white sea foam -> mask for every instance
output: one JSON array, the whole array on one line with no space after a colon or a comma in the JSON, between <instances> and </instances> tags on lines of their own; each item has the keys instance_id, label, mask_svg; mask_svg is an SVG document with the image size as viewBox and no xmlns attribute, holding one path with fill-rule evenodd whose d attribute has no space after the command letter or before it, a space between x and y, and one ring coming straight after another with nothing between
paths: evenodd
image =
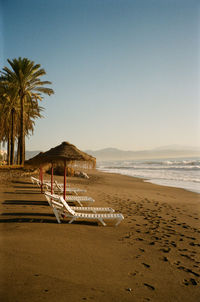
<instances>
[{"instance_id":1,"label":"white sea foam","mask_svg":"<svg viewBox=\"0 0 200 302\"><path fill-rule=\"evenodd\" d=\"M130 176L143 178L147 181L155 184L170 186L184 188L184 189L200 193L200 160L195 158L189 159L151 160L152 161L120 161L98 162L98 169L106 172L113 173L117 173Z\"/></svg>"}]
</instances>

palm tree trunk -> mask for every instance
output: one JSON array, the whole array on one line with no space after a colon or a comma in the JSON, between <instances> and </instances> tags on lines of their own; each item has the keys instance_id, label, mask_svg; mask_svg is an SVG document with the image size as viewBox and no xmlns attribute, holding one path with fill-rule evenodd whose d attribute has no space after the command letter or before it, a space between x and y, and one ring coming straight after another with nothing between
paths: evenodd
<instances>
[{"instance_id":1,"label":"palm tree trunk","mask_svg":"<svg viewBox=\"0 0 200 302\"><path fill-rule=\"evenodd\" d=\"M20 165L24 165L25 153L25 137L24 132L25 134L24 127L24 97L25 96L21 95L21 121L20 138Z\"/></svg>"},{"instance_id":2,"label":"palm tree trunk","mask_svg":"<svg viewBox=\"0 0 200 302\"><path fill-rule=\"evenodd\" d=\"M17 159L16 159L18 166L20 163L20 136L18 136L18 140L17 153Z\"/></svg>"},{"instance_id":3,"label":"palm tree trunk","mask_svg":"<svg viewBox=\"0 0 200 302\"><path fill-rule=\"evenodd\" d=\"M14 128L14 124L15 112L14 107L11 112L11 151L10 160L10 164L13 165L14 163L14 147L15 141Z\"/></svg>"},{"instance_id":4,"label":"palm tree trunk","mask_svg":"<svg viewBox=\"0 0 200 302\"><path fill-rule=\"evenodd\" d=\"M25 134L24 137L23 148L24 160L24 162L26 158L25 153Z\"/></svg>"},{"instance_id":5,"label":"palm tree trunk","mask_svg":"<svg viewBox=\"0 0 200 302\"><path fill-rule=\"evenodd\" d=\"M10 165L10 156L11 146L10 133L8 134L7 145L7 165Z\"/></svg>"}]
</instances>

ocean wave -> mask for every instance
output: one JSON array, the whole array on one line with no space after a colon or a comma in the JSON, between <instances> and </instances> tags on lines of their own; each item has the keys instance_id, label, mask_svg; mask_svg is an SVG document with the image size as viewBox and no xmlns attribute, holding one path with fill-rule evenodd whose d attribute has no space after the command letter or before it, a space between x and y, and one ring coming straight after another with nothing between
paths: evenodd
<instances>
[{"instance_id":1,"label":"ocean wave","mask_svg":"<svg viewBox=\"0 0 200 302\"><path fill-rule=\"evenodd\" d=\"M154 172L153 174L152 170L142 170L138 171L134 170L112 169L99 169L102 171L110 173L114 173L121 174L129 176L136 177L151 179L153 178L167 180L182 181L191 182L200 183L200 174L196 174L196 173L192 175L188 173L178 173L180 172L175 173L175 171L170 173L165 173L165 171L159 170Z\"/></svg>"},{"instance_id":2,"label":"ocean wave","mask_svg":"<svg viewBox=\"0 0 200 302\"><path fill-rule=\"evenodd\" d=\"M195 170L199 171L200 170L200 166L166 166L162 166L162 167L154 165L155 166L141 165L137 165L126 167L128 166L109 166L101 165L97 167L101 169L111 169L128 170L187 170Z\"/></svg>"},{"instance_id":3,"label":"ocean wave","mask_svg":"<svg viewBox=\"0 0 200 302\"><path fill-rule=\"evenodd\" d=\"M142 170L140 169L155 170L160 170L158 169L167 170L200 170L200 160L198 159L193 160L189 160L183 159L185 160L166 160L162 161L158 160L144 161L116 161L100 162L96 165L100 168L115 169L126 169L128 170L135 169Z\"/></svg>"},{"instance_id":4,"label":"ocean wave","mask_svg":"<svg viewBox=\"0 0 200 302\"><path fill-rule=\"evenodd\" d=\"M200 191L199 187L200 179L200 160L195 158L191 159L177 159L155 160L147 160L135 161L131 160L127 161L116 161L98 162L97 166L99 170L111 173L116 173L129 176L142 178L150 182L156 181L162 184L169 184L172 186L183 187L181 188L189 189L194 188L195 192Z\"/></svg>"}]
</instances>

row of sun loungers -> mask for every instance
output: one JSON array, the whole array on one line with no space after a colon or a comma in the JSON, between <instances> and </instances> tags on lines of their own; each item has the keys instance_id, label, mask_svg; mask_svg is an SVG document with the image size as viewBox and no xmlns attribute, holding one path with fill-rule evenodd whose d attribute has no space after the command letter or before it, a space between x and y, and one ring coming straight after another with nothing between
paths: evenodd
<instances>
[{"instance_id":1,"label":"row of sun loungers","mask_svg":"<svg viewBox=\"0 0 200 302\"><path fill-rule=\"evenodd\" d=\"M51 182L47 181L43 181L43 183L38 179L34 177L31 177L32 183L38 185L36 186L41 187L41 183L43 186L43 187L50 191L51 189ZM73 188L68 185L67 184L66 191L68 193L75 193L73 194L78 195L78 193L83 193L87 191L82 189L77 188ZM63 191L63 185L58 183L55 181L54 180L53 187L54 192L62 193Z\"/></svg>"},{"instance_id":2,"label":"row of sun loungers","mask_svg":"<svg viewBox=\"0 0 200 302\"><path fill-rule=\"evenodd\" d=\"M92 203L95 201L93 198L86 196L78 196L77 192L78 193L82 192L86 192L86 190L77 189L72 187L72 190L67 190L71 187L67 187L66 190L68 192L76 194L77 195L67 195L65 199L59 194L52 194L46 190L45 196L49 204L52 208L58 223L61 223L61 219L65 218L69 218L69 224L76 220L95 220L100 222L103 226L107 226L105 221L115 221L115 227L124 219L123 215L119 213L115 213L114 209L107 207L91 207L83 206L83 203ZM55 181L53 185L53 190L61 194L63 193L63 186ZM31 177L31 181L36 184L40 187L41 185L41 181L35 177ZM43 184L47 190L51 190L51 183L44 180ZM81 206L71 206L67 203L71 202L79 204Z\"/></svg>"}]
</instances>

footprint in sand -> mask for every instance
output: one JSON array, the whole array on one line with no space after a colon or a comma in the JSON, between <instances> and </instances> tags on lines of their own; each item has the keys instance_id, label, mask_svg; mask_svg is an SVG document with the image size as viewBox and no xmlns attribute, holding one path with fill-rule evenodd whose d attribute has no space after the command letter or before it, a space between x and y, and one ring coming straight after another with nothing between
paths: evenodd
<instances>
[{"instance_id":1,"label":"footprint in sand","mask_svg":"<svg viewBox=\"0 0 200 302\"><path fill-rule=\"evenodd\" d=\"M183 283L187 286L189 285L193 285L196 286L197 284L196 280L192 278L188 279L190 280L184 279Z\"/></svg>"},{"instance_id":2,"label":"footprint in sand","mask_svg":"<svg viewBox=\"0 0 200 302\"><path fill-rule=\"evenodd\" d=\"M135 240L139 241L143 241L145 240L141 238L137 238Z\"/></svg>"},{"instance_id":3,"label":"footprint in sand","mask_svg":"<svg viewBox=\"0 0 200 302\"><path fill-rule=\"evenodd\" d=\"M192 240L196 240L196 238L195 237L191 237L187 236L189 237L185 237Z\"/></svg>"},{"instance_id":4,"label":"footprint in sand","mask_svg":"<svg viewBox=\"0 0 200 302\"><path fill-rule=\"evenodd\" d=\"M150 268L150 265L145 263L141 263L147 268Z\"/></svg>"},{"instance_id":5,"label":"footprint in sand","mask_svg":"<svg viewBox=\"0 0 200 302\"><path fill-rule=\"evenodd\" d=\"M190 269L183 266L178 266L177 268L180 270L182 270L186 272L190 273L197 277L200 277L200 275L199 274L195 272Z\"/></svg>"},{"instance_id":6,"label":"footprint in sand","mask_svg":"<svg viewBox=\"0 0 200 302\"><path fill-rule=\"evenodd\" d=\"M165 253L169 253L171 249L172 248L167 247L169 248L163 248L159 250L163 252Z\"/></svg>"},{"instance_id":7,"label":"footprint in sand","mask_svg":"<svg viewBox=\"0 0 200 302\"><path fill-rule=\"evenodd\" d=\"M152 290L155 290L155 287L149 284L145 283L143 284L148 288Z\"/></svg>"},{"instance_id":8,"label":"footprint in sand","mask_svg":"<svg viewBox=\"0 0 200 302\"><path fill-rule=\"evenodd\" d=\"M175 265L180 265L181 262L179 261L174 262Z\"/></svg>"},{"instance_id":9,"label":"footprint in sand","mask_svg":"<svg viewBox=\"0 0 200 302\"><path fill-rule=\"evenodd\" d=\"M130 273L128 274L132 277L134 277L140 272L136 271L132 273Z\"/></svg>"},{"instance_id":10,"label":"footprint in sand","mask_svg":"<svg viewBox=\"0 0 200 302\"><path fill-rule=\"evenodd\" d=\"M173 241L170 242L170 243L173 247L177 247L176 243Z\"/></svg>"}]
</instances>

